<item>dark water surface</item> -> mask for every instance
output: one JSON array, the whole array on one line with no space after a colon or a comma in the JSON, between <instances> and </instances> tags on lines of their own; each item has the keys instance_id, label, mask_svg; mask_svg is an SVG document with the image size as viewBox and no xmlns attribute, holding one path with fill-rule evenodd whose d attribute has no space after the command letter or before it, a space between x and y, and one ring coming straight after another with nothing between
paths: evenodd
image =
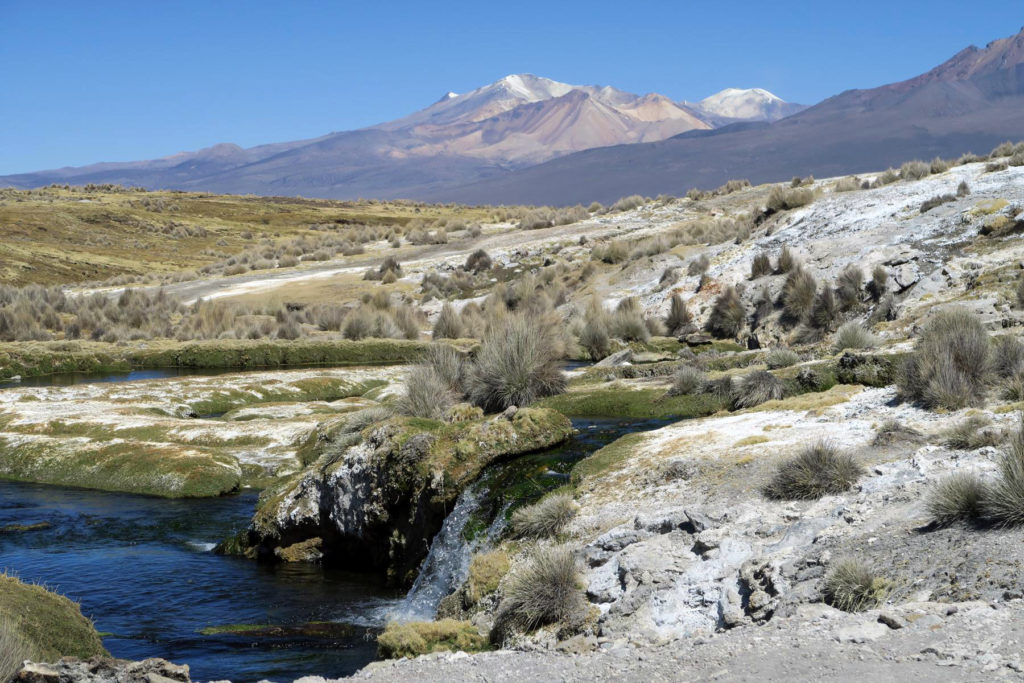
<instances>
[{"instance_id":1,"label":"dark water surface","mask_svg":"<svg viewBox=\"0 0 1024 683\"><path fill-rule=\"evenodd\" d=\"M33 387L69 386L82 384L101 383L114 383L193 376L214 376L248 371L242 368L199 368L180 367L176 368L141 369L124 372L78 373L62 373L23 378L17 381L0 380L0 391L6 388ZM249 371L266 371L264 367Z\"/></svg>"},{"instance_id":2,"label":"dark water surface","mask_svg":"<svg viewBox=\"0 0 1024 683\"><path fill-rule=\"evenodd\" d=\"M0 525L50 522L52 527L37 531L0 534L0 567L27 581L39 582L80 602L83 611L105 635L104 644L114 656L130 659L161 657L190 665L194 681L229 678L235 681L273 680L286 682L307 674L345 675L373 660L376 642L365 637L367 626L382 624L397 595L365 577L301 564L263 565L241 558L218 556L209 551L213 544L248 524L258 495L250 492L227 498L179 501L0 481ZM241 635L203 636L197 632L206 627L235 623L295 625L313 621L339 621L357 625L351 637L329 643L300 638L265 642Z\"/></svg>"},{"instance_id":3,"label":"dark water surface","mask_svg":"<svg viewBox=\"0 0 1024 683\"><path fill-rule=\"evenodd\" d=\"M349 674L374 659L375 641L369 629L382 626L402 596L365 576L300 564L265 565L241 558L219 556L209 551L214 544L247 525L258 497L255 491L218 499L174 500L0 481L0 526L49 522L50 528L22 533L0 533L0 568L58 591L81 603L83 613L93 619L112 655L129 659L159 657L190 665L194 681L230 678L236 682L260 680L289 681L306 674L333 677ZM485 471L482 482L492 493L483 511L486 524L514 501L527 501L567 482L572 464L626 433L654 429L672 420L573 419L578 435L563 446L523 457ZM334 621L354 625L351 635L329 641L298 637L266 640L242 635L202 636L201 628L229 624L297 625L316 621Z\"/></svg>"}]
</instances>

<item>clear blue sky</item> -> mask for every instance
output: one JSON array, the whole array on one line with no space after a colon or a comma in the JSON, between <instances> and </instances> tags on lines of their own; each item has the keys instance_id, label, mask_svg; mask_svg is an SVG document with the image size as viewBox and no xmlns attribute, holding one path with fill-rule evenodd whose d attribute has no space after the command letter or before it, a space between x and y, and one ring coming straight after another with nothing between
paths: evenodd
<instances>
[{"instance_id":1,"label":"clear blue sky","mask_svg":"<svg viewBox=\"0 0 1024 683\"><path fill-rule=\"evenodd\" d=\"M152 158L227 141L245 146L311 137L397 118L429 104L447 90L466 91L512 73L529 72L572 83L612 85L635 93L658 92L676 99L698 99L726 87L764 87L791 101L812 103L849 88L874 86L911 77L936 65L964 47L1014 34L1024 22L1019 0L976 3L906 0L843 2L588 1L446 2L281 2L210 0L203 2L105 2L0 0L0 174L95 162Z\"/></svg>"}]
</instances>

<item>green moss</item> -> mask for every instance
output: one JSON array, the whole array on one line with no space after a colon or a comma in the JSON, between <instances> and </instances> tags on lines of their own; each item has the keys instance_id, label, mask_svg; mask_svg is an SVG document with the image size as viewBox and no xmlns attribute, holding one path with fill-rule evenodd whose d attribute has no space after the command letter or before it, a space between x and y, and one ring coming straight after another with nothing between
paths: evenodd
<instances>
[{"instance_id":1,"label":"green moss","mask_svg":"<svg viewBox=\"0 0 1024 683\"><path fill-rule=\"evenodd\" d=\"M51 528L52 524L47 521L30 524L10 524L0 527L0 535L6 534L21 533L41 530Z\"/></svg>"},{"instance_id":2,"label":"green moss","mask_svg":"<svg viewBox=\"0 0 1024 683\"><path fill-rule=\"evenodd\" d=\"M349 624L335 622L315 621L293 625L253 624L231 624L211 626L202 629L198 632L203 636L232 635L245 635L247 639L261 640L268 639L305 637L303 638L326 639L349 638L356 636L358 632L356 628Z\"/></svg>"},{"instance_id":3,"label":"green moss","mask_svg":"<svg viewBox=\"0 0 1024 683\"><path fill-rule=\"evenodd\" d=\"M100 655L107 655L99 636L90 620L83 616L78 605L67 598L48 591L41 586L26 584L11 576L0 574L0 624L8 624L22 638L35 661L55 661L64 655L85 658Z\"/></svg>"},{"instance_id":4,"label":"green moss","mask_svg":"<svg viewBox=\"0 0 1024 683\"><path fill-rule=\"evenodd\" d=\"M378 654L384 658L414 657L441 650L454 651L477 652L489 649L488 638L479 633L474 625L467 621L457 621L453 619L444 619L440 621L427 622L390 623L383 633L378 636Z\"/></svg>"},{"instance_id":5,"label":"green moss","mask_svg":"<svg viewBox=\"0 0 1024 683\"><path fill-rule=\"evenodd\" d=\"M536 404L541 407L552 408L567 416L574 417L686 418L710 415L726 407L724 400L712 395L694 395L666 396L665 388L653 388L635 389L613 384L596 389L584 389L572 390L563 394L543 399Z\"/></svg>"},{"instance_id":6,"label":"green moss","mask_svg":"<svg viewBox=\"0 0 1024 683\"><path fill-rule=\"evenodd\" d=\"M136 443L79 443L45 439L19 443L0 436L0 479L4 479L134 493L172 498L217 496L237 490L241 482L241 470L235 458L224 454L166 444Z\"/></svg>"},{"instance_id":7,"label":"green moss","mask_svg":"<svg viewBox=\"0 0 1024 683\"><path fill-rule=\"evenodd\" d=\"M575 464L571 474L572 482L577 485L586 479L600 476L616 469L628 459L645 438L644 433L632 433L622 437Z\"/></svg>"}]
</instances>

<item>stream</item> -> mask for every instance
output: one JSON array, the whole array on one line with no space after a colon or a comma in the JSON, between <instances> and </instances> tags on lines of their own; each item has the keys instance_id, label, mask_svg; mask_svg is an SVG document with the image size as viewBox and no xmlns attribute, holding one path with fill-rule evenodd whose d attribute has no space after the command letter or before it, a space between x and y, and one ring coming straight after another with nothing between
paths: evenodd
<instances>
[{"instance_id":1,"label":"stream","mask_svg":"<svg viewBox=\"0 0 1024 683\"><path fill-rule=\"evenodd\" d=\"M573 420L579 434L564 445L489 468L453 509L423 566L423 576L405 597L369 577L305 564L268 565L212 553L213 544L248 525L258 494L253 491L217 499L173 500L0 481L0 569L44 585L76 600L104 636L104 644L114 656L129 659L160 657L191 666L193 680L290 681L303 675L336 677L352 673L375 658L375 631L392 618L430 618L439 600L465 578L471 551L486 546L501 533L511 505L531 501L566 483L572 464L623 434L661 427L668 420ZM351 626L327 638L308 636L296 631L271 637L230 633L202 635L202 629L232 624L297 626L326 620ZM48 522L48 528L23 532L4 531L6 525Z\"/></svg>"}]
</instances>

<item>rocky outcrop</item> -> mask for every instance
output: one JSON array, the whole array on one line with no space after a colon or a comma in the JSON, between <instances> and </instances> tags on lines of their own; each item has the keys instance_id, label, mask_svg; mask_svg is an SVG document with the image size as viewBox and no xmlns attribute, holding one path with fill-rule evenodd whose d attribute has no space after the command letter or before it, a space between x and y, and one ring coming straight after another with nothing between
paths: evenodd
<instances>
[{"instance_id":1,"label":"rocky outcrop","mask_svg":"<svg viewBox=\"0 0 1024 683\"><path fill-rule=\"evenodd\" d=\"M106 657L95 657L85 660L70 657L66 657L53 664L27 662L12 680L17 683L191 683L188 665L177 665L159 658L136 661L123 660Z\"/></svg>"},{"instance_id":2,"label":"rocky outcrop","mask_svg":"<svg viewBox=\"0 0 1024 683\"><path fill-rule=\"evenodd\" d=\"M291 552L314 538L320 539L317 549L323 562L355 570L385 570L389 581L400 586L411 583L432 539L463 489L489 464L558 444L572 435L570 420L554 410L525 408L489 418L451 423L400 417L392 418L365 430L362 441L337 456L326 455L264 497L249 528L238 538L221 549L267 559L308 559L311 554Z\"/></svg>"}]
</instances>

